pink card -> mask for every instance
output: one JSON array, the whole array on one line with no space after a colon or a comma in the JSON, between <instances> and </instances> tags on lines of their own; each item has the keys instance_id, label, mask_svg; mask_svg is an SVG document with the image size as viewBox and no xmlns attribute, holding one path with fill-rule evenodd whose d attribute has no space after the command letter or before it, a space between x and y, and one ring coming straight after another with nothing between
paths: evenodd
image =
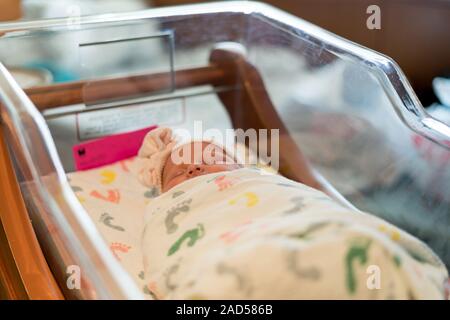
<instances>
[{"instance_id":1,"label":"pink card","mask_svg":"<svg viewBox=\"0 0 450 320\"><path fill-rule=\"evenodd\" d=\"M112 135L102 138L91 140L78 144L73 147L73 153L76 170L85 170L94 168L113 163L125 159L136 156L146 134L157 127L157 125L134 131Z\"/></svg>"}]
</instances>

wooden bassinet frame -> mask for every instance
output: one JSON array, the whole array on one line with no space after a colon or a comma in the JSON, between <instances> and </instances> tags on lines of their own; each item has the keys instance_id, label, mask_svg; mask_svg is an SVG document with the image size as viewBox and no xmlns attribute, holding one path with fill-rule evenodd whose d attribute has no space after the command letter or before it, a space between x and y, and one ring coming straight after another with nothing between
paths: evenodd
<instances>
[{"instance_id":1,"label":"wooden bassinet frame","mask_svg":"<svg viewBox=\"0 0 450 320\"><path fill-rule=\"evenodd\" d=\"M232 90L217 90L217 94L230 116L234 129L279 129L280 172L287 177L324 191L326 188L321 184L281 120L268 94L261 76L256 68L238 51L216 47L210 54L210 62L208 66L164 73L109 79L83 81L25 89L26 93L37 109L41 111L81 103L88 105L93 102L114 100L126 96L149 94L169 88L173 80L176 89L207 85L217 88L228 87ZM5 124L0 121L0 204L0 216L11 254L5 254L0 261L0 287L6 287L5 294L8 298L53 299L63 299L64 297L47 263L29 219L14 170L4 134ZM266 141L268 150L270 155L270 141ZM2 233L0 224L0 239Z\"/></svg>"}]
</instances>

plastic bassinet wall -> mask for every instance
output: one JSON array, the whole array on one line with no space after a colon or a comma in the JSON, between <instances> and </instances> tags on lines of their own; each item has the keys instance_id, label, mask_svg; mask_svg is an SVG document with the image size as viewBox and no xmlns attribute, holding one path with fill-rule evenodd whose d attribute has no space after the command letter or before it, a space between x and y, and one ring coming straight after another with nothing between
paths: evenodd
<instances>
[{"instance_id":1,"label":"plastic bassinet wall","mask_svg":"<svg viewBox=\"0 0 450 320\"><path fill-rule=\"evenodd\" d=\"M113 120L113 129L130 130L155 123L193 130L194 119L203 121L203 129L216 128L223 130L233 127L238 119L252 116L239 88L224 88L206 83L184 83L185 69L211 67L210 53L219 43L231 42L240 47L245 58L261 74L265 87L289 136L306 156L313 168L356 207L380 216L425 240L450 267L450 128L438 120L428 117L399 67L389 58L341 38L300 19L267 5L251 2L224 2L148 10L130 13L0 24L0 61L6 68L0 68L1 129L4 133L28 213L32 219L33 227L51 270L65 296L71 298L142 298L140 291L113 256L68 184L65 173L73 170L71 148L74 143L111 132L107 130L80 130L80 123L86 115L96 115L98 119L120 119L135 106L170 101L178 105L173 112L155 112L148 120L135 118L119 127ZM107 100L99 92L96 80L129 77L128 86L136 88L135 75L167 73L153 93L131 90ZM10 75L14 70L33 71L41 75L40 83L22 84L24 92ZM67 266L78 265L84 278L81 289L67 289ZM232 120L225 111L223 90L231 90L226 101L234 102ZM64 86L64 95L49 95L48 85ZM210 69L211 77L222 75Z\"/></svg>"}]
</instances>

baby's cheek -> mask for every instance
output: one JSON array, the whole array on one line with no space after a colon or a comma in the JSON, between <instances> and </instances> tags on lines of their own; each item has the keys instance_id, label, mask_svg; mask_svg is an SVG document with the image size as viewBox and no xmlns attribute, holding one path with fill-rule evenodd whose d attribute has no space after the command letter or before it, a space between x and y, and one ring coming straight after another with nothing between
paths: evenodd
<instances>
[{"instance_id":1,"label":"baby's cheek","mask_svg":"<svg viewBox=\"0 0 450 320\"><path fill-rule=\"evenodd\" d=\"M207 166L207 170L204 171L207 171L209 173L214 173L218 172L229 171L237 169L236 165L210 165L212 166Z\"/></svg>"},{"instance_id":2,"label":"baby's cheek","mask_svg":"<svg viewBox=\"0 0 450 320\"><path fill-rule=\"evenodd\" d=\"M167 191L179 184L183 182L188 179L185 175L181 175L181 176L176 177L172 179L164 185L163 186L163 192Z\"/></svg>"}]
</instances>

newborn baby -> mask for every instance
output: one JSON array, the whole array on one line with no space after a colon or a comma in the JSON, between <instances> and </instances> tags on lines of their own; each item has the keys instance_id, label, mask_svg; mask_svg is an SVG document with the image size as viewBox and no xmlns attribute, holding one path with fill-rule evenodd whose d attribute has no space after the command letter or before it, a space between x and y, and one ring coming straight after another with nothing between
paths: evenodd
<instances>
[{"instance_id":1,"label":"newborn baby","mask_svg":"<svg viewBox=\"0 0 450 320\"><path fill-rule=\"evenodd\" d=\"M226 171L236 170L242 167L234 156L229 154L224 148L210 142L204 141L195 141L177 146L177 142L172 135L172 131L167 128L158 128L148 134L139 152L138 156L142 158L148 158L148 162L144 166L139 175L140 181L147 186L156 186L160 192L165 192L177 185L185 181L202 175Z\"/></svg>"},{"instance_id":2,"label":"newborn baby","mask_svg":"<svg viewBox=\"0 0 450 320\"><path fill-rule=\"evenodd\" d=\"M168 128L158 128L147 135L139 152L144 164L138 179L148 186L157 187L161 194L147 204L142 241L144 272L148 291L160 299L442 299L444 295L444 281L449 276L441 260L421 241L379 218L341 206L322 192L275 174L261 174L258 168L243 167L233 154L213 143L202 141L179 145Z\"/></svg>"}]
</instances>

